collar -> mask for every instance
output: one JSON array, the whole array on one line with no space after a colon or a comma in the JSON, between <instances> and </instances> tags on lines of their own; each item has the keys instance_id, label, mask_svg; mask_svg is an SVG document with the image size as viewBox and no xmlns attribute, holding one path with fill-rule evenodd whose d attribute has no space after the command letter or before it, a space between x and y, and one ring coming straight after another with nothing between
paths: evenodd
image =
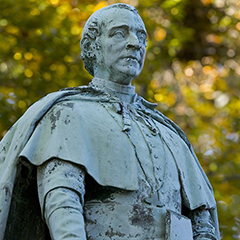
<instances>
[{"instance_id":1,"label":"collar","mask_svg":"<svg viewBox=\"0 0 240 240\"><path fill-rule=\"evenodd\" d=\"M113 96L118 98L119 96L119 94L124 95L128 95L133 96L133 98L132 102L135 103L140 103L146 107L152 109L150 110L154 110L158 104L149 102L143 98L139 96L135 93L135 87L133 86L127 86L113 82L95 77L92 80L89 84L89 86L107 93Z\"/></svg>"},{"instance_id":2,"label":"collar","mask_svg":"<svg viewBox=\"0 0 240 240\"><path fill-rule=\"evenodd\" d=\"M89 85L90 86L103 90L109 90L113 92L129 95L134 95L135 93L135 87L130 85L131 86L128 86L120 84L110 81L98 78L93 78Z\"/></svg>"}]
</instances>

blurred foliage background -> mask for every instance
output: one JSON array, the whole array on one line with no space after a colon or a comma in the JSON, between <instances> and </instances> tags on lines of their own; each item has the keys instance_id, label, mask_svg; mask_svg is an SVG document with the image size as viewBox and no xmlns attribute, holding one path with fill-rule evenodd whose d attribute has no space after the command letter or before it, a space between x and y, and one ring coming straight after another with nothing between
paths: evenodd
<instances>
[{"instance_id":1,"label":"blurred foliage background","mask_svg":"<svg viewBox=\"0 0 240 240\"><path fill-rule=\"evenodd\" d=\"M240 122L240 13L240 0L118 0L132 5L137 8L144 21L149 34L147 52L144 70L134 83L138 93L148 100L159 104L158 109L178 124L186 133L194 147L197 155L213 186L218 206L221 236L223 240L240 239L240 154L239 150L240 132L239 126ZM48 93L62 88L88 84L91 78L84 68L80 56L79 42L84 24L89 16L98 9L118 1L75 0L0 0L0 136L2 137L10 127L24 112L30 105Z\"/></svg>"}]
</instances>

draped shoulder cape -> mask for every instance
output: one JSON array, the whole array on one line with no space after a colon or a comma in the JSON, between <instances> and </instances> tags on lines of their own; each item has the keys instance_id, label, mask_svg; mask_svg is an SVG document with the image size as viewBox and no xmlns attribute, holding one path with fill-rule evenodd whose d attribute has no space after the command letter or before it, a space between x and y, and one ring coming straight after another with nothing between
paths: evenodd
<instances>
[{"instance_id":1,"label":"draped shoulder cape","mask_svg":"<svg viewBox=\"0 0 240 240\"><path fill-rule=\"evenodd\" d=\"M90 87L83 86L83 87L64 89L58 92L52 93L43 98L31 106L25 113L13 126L4 137L0 143L0 240L4 240L4 234L7 222L15 183L19 164L19 157L22 151L37 128L38 124L50 109L59 102L66 98L69 100L73 99L81 101L94 101L103 103L110 101L111 96L108 94ZM218 232L218 223L215 199L214 198L212 188L196 157L191 145L183 131L173 122L158 111L154 109L155 105L150 103L138 96L138 99L148 112L152 118L167 127L169 132L173 132L179 136L184 143L188 158L177 160L177 165L183 188L189 202L188 206L191 210L203 206L210 210L215 226ZM106 180L106 173L97 172L92 166L99 164L90 159L90 163L85 160L81 163L87 171L99 184L111 186L129 190L137 190L137 180L127 178L119 183L119 177L121 169L108 173L108 177ZM169 148L175 148L167 134L162 136ZM217 234L219 240L219 231ZM195 178L196 184L193 183ZM197 188L192 186L200 186Z\"/></svg>"}]
</instances>

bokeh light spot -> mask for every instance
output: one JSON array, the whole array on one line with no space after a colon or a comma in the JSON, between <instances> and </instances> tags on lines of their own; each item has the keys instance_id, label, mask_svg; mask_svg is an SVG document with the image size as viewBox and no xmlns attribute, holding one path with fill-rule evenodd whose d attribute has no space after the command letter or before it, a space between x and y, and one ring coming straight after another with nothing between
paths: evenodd
<instances>
[{"instance_id":1,"label":"bokeh light spot","mask_svg":"<svg viewBox=\"0 0 240 240\"><path fill-rule=\"evenodd\" d=\"M67 86L70 87L75 87L76 86L76 82L74 80L70 80L67 82Z\"/></svg>"},{"instance_id":2,"label":"bokeh light spot","mask_svg":"<svg viewBox=\"0 0 240 240\"><path fill-rule=\"evenodd\" d=\"M3 20L0 20L0 26L6 26L8 23L9 22L5 19L1 19Z\"/></svg>"},{"instance_id":3,"label":"bokeh light spot","mask_svg":"<svg viewBox=\"0 0 240 240\"><path fill-rule=\"evenodd\" d=\"M211 70L212 72L212 67L210 66L204 66L202 70L204 74L210 74Z\"/></svg>"},{"instance_id":4,"label":"bokeh light spot","mask_svg":"<svg viewBox=\"0 0 240 240\"><path fill-rule=\"evenodd\" d=\"M178 9L174 7L174 8L171 9L171 13L174 15L176 15L180 12L179 11Z\"/></svg>"},{"instance_id":5,"label":"bokeh light spot","mask_svg":"<svg viewBox=\"0 0 240 240\"><path fill-rule=\"evenodd\" d=\"M159 93L158 93L154 95L155 100L159 102L163 100L163 95Z\"/></svg>"},{"instance_id":6,"label":"bokeh light spot","mask_svg":"<svg viewBox=\"0 0 240 240\"><path fill-rule=\"evenodd\" d=\"M184 72L186 76L191 77L192 76L194 72L193 69L188 67L189 68L186 68Z\"/></svg>"},{"instance_id":7,"label":"bokeh light spot","mask_svg":"<svg viewBox=\"0 0 240 240\"><path fill-rule=\"evenodd\" d=\"M158 28L154 33L154 37L156 40L160 42L161 41L164 39L165 39L167 33L166 33L165 29L161 28Z\"/></svg>"},{"instance_id":8,"label":"bokeh light spot","mask_svg":"<svg viewBox=\"0 0 240 240\"><path fill-rule=\"evenodd\" d=\"M15 53L14 55L14 59L17 60L21 60L22 58L22 54L18 52L19 53Z\"/></svg>"},{"instance_id":9,"label":"bokeh light spot","mask_svg":"<svg viewBox=\"0 0 240 240\"><path fill-rule=\"evenodd\" d=\"M58 5L59 4L59 0L50 0L51 4L54 5Z\"/></svg>"},{"instance_id":10,"label":"bokeh light spot","mask_svg":"<svg viewBox=\"0 0 240 240\"><path fill-rule=\"evenodd\" d=\"M29 78L33 76L33 71L32 70L28 68L28 70L27 68L24 72L24 75Z\"/></svg>"},{"instance_id":11,"label":"bokeh light spot","mask_svg":"<svg viewBox=\"0 0 240 240\"><path fill-rule=\"evenodd\" d=\"M43 78L47 81L50 81L51 79L51 74L47 72L45 72L42 74Z\"/></svg>"},{"instance_id":12,"label":"bokeh light spot","mask_svg":"<svg viewBox=\"0 0 240 240\"><path fill-rule=\"evenodd\" d=\"M108 6L107 2L105 1L100 1L94 8L93 10L94 12L104 7Z\"/></svg>"},{"instance_id":13,"label":"bokeh light spot","mask_svg":"<svg viewBox=\"0 0 240 240\"><path fill-rule=\"evenodd\" d=\"M34 16L40 15L40 13L41 13L39 9L35 8L31 10L30 14Z\"/></svg>"},{"instance_id":14,"label":"bokeh light spot","mask_svg":"<svg viewBox=\"0 0 240 240\"><path fill-rule=\"evenodd\" d=\"M212 0L201 0L201 1L205 7L206 6L207 6L211 4L212 2Z\"/></svg>"},{"instance_id":15,"label":"bokeh light spot","mask_svg":"<svg viewBox=\"0 0 240 240\"><path fill-rule=\"evenodd\" d=\"M24 101L20 100L18 103L18 107L22 109L24 109L26 107L26 103Z\"/></svg>"},{"instance_id":16,"label":"bokeh light spot","mask_svg":"<svg viewBox=\"0 0 240 240\"><path fill-rule=\"evenodd\" d=\"M218 170L218 167L216 163L211 163L209 166L210 171L215 172Z\"/></svg>"},{"instance_id":17,"label":"bokeh light spot","mask_svg":"<svg viewBox=\"0 0 240 240\"><path fill-rule=\"evenodd\" d=\"M25 59L30 61L33 57L33 54L29 52L28 52L24 54L24 57Z\"/></svg>"},{"instance_id":18,"label":"bokeh light spot","mask_svg":"<svg viewBox=\"0 0 240 240\"><path fill-rule=\"evenodd\" d=\"M81 28L80 27L76 25L77 26L73 26L71 29L71 33L74 35L79 35L81 32Z\"/></svg>"}]
</instances>

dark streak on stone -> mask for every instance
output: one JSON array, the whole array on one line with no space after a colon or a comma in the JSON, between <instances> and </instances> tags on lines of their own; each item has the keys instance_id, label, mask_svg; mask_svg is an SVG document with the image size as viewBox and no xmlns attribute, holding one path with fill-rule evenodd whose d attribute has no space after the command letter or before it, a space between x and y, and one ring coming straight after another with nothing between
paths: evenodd
<instances>
[{"instance_id":1,"label":"dark streak on stone","mask_svg":"<svg viewBox=\"0 0 240 240\"><path fill-rule=\"evenodd\" d=\"M65 103L61 105L71 108L75 107L74 106L74 104L70 102L69 103Z\"/></svg>"},{"instance_id":2,"label":"dark streak on stone","mask_svg":"<svg viewBox=\"0 0 240 240\"><path fill-rule=\"evenodd\" d=\"M2 151L6 152L6 150L5 145L2 149Z\"/></svg>"},{"instance_id":3,"label":"dark streak on stone","mask_svg":"<svg viewBox=\"0 0 240 240\"><path fill-rule=\"evenodd\" d=\"M140 226L145 229L152 225L153 225L154 221L153 212L152 214L152 209L148 208L147 208L144 206L139 205L135 205L133 206L132 217L130 218L132 225L136 226Z\"/></svg>"},{"instance_id":4,"label":"dark streak on stone","mask_svg":"<svg viewBox=\"0 0 240 240\"><path fill-rule=\"evenodd\" d=\"M4 187L5 193L5 201L7 202L10 195L10 190L8 186L6 186Z\"/></svg>"},{"instance_id":5,"label":"dark streak on stone","mask_svg":"<svg viewBox=\"0 0 240 240\"><path fill-rule=\"evenodd\" d=\"M70 123L71 122L69 118L68 119L69 115L67 115L67 117L64 122L65 122L66 125Z\"/></svg>"},{"instance_id":6,"label":"dark streak on stone","mask_svg":"<svg viewBox=\"0 0 240 240\"><path fill-rule=\"evenodd\" d=\"M56 166L63 164L60 162L54 162L54 166L50 169L48 171L49 175L50 174L58 167Z\"/></svg>"},{"instance_id":7,"label":"dark streak on stone","mask_svg":"<svg viewBox=\"0 0 240 240\"><path fill-rule=\"evenodd\" d=\"M111 240L112 238L112 237L116 236L123 237L126 235L118 231L115 231L114 233L112 226L109 231L108 229L107 233L106 231L105 234L106 236L110 237Z\"/></svg>"},{"instance_id":8,"label":"dark streak on stone","mask_svg":"<svg viewBox=\"0 0 240 240\"><path fill-rule=\"evenodd\" d=\"M56 121L59 120L61 114L61 110L58 110L55 114L53 113L50 114L50 120L52 125L51 128L51 134L52 132L56 127Z\"/></svg>"}]
</instances>

